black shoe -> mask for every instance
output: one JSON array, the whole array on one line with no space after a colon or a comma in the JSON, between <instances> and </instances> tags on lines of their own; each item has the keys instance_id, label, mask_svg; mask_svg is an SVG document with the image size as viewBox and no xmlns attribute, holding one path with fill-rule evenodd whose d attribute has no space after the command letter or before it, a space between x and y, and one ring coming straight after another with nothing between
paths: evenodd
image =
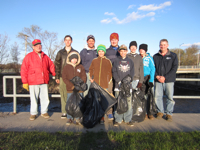
<instances>
[{"instance_id":1,"label":"black shoe","mask_svg":"<svg viewBox=\"0 0 200 150\"><path fill-rule=\"evenodd\" d=\"M72 120L70 119L68 119L66 123L66 125L71 125L72 124Z\"/></svg>"},{"instance_id":2,"label":"black shoe","mask_svg":"<svg viewBox=\"0 0 200 150\"><path fill-rule=\"evenodd\" d=\"M61 119L66 119L67 118L67 114L65 113L63 113L61 117Z\"/></svg>"},{"instance_id":3,"label":"black shoe","mask_svg":"<svg viewBox=\"0 0 200 150\"><path fill-rule=\"evenodd\" d=\"M134 124L131 120L130 122L127 122L126 125L130 126L134 126Z\"/></svg>"},{"instance_id":4,"label":"black shoe","mask_svg":"<svg viewBox=\"0 0 200 150\"><path fill-rule=\"evenodd\" d=\"M117 122L114 122L114 126L118 126L122 123Z\"/></svg>"}]
</instances>

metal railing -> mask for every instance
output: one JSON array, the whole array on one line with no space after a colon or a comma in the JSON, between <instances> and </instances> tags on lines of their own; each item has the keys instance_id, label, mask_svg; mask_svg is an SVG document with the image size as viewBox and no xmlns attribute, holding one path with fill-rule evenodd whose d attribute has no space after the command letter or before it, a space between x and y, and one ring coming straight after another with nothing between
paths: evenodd
<instances>
[{"instance_id":1,"label":"metal railing","mask_svg":"<svg viewBox=\"0 0 200 150\"><path fill-rule=\"evenodd\" d=\"M3 96L6 97L13 97L13 113L16 113L17 111L17 97L30 97L30 95L28 94L17 94L16 89L16 79L21 79L21 76L3 76ZM7 94L6 91L6 79L13 79L13 94ZM173 96L173 98L186 99L200 99L200 96ZM200 79L190 78L176 78L176 81L200 81ZM60 94L49 94L49 97L60 97Z\"/></svg>"}]
</instances>

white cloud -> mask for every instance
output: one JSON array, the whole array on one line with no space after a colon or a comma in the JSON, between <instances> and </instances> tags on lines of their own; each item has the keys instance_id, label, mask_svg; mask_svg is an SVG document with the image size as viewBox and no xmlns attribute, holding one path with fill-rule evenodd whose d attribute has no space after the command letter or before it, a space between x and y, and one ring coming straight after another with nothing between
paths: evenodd
<instances>
[{"instance_id":1,"label":"white cloud","mask_svg":"<svg viewBox=\"0 0 200 150\"><path fill-rule=\"evenodd\" d=\"M164 3L163 3L158 6L157 6L154 4L147 5L143 5L138 8L138 10L149 11L154 11L160 9L162 9L166 7L171 5L171 3L172 2L168 1Z\"/></svg>"},{"instance_id":2,"label":"white cloud","mask_svg":"<svg viewBox=\"0 0 200 150\"><path fill-rule=\"evenodd\" d=\"M186 44L182 44L181 47L188 47L194 45L200 46L200 42L191 44L190 43Z\"/></svg>"},{"instance_id":3,"label":"white cloud","mask_svg":"<svg viewBox=\"0 0 200 150\"><path fill-rule=\"evenodd\" d=\"M127 9L131 9L135 6L137 5L129 5Z\"/></svg>"},{"instance_id":4,"label":"white cloud","mask_svg":"<svg viewBox=\"0 0 200 150\"><path fill-rule=\"evenodd\" d=\"M123 24L128 23L132 21L133 21L147 17L150 17L155 15L155 12L151 12L144 15L137 14L139 13L137 12L134 12L127 14L127 17L121 20L120 20L116 17L114 17L111 19L108 18L108 19L101 20L101 23L106 23L107 24L113 21L114 21L118 24Z\"/></svg>"},{"instance_id":5,"label":"white cloud","mask_svg":"<svg viewBox=\"0 0 200 150\"><path fill-rule=\"evenodd\" d=\"M106 12L103 14L107 15L114 16L115 14L111 12L112 13Z\"/></svg>"},{"instance_id":6,"label":"white cloud","mask_svg":"<svg viewBox=\"0 0 200 150\"><path fill-rule=\"evenodd\" d=\"M156 19L153 17L149 20L154 21Z\"/></svg>"},{"instance_id":7,"label":"white cloud","mask_svg":"<svg viewBox=\"0 0 200 150\"><path fill-rule=\"evenodd\" d=\"M108 18L106 19L101 20L101 23L103 23L107 24L111 22L113 20Z\"/></svg>"}]
</instances>

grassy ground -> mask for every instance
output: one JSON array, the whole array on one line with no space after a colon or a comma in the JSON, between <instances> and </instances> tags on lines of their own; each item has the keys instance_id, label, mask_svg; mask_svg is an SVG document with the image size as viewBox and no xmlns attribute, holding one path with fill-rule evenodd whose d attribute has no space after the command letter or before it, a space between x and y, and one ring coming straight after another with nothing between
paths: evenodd
<instances>
[{"instance_id":1,"label":"grassy ground","mask_svg":"<svg viewBox=\"0 0 200 150\"><path fill-rule=\"evenodd\" d=\"M144 132L133 133L125 132L127 131L117 132L109 131L108 133L104 132L95 133L91 132L85 133L61 132L54 133L38 132L0 132L0 150L8 149L12 150L17 149L21 149L34 150L38 149L47 150L63 149L64 150L69 149L76 150L80 149L81 150L92 150L121 149L126 150L130 149L145 150L169 150L173 149L180 150L200 150L200 131L188 132L165 132L143 133Z\"/></svg>"}]
</instances>

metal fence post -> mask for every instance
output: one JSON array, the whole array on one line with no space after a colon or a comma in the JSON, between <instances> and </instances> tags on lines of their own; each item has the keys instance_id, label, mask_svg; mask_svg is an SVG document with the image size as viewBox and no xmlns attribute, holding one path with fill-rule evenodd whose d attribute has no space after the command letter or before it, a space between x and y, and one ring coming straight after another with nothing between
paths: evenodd
<instances>
[{"instance_id":1,"label":"metal fence post","mask_svg":"<svg viewBox=\"0 0 200 150\"><path fill-rule=\"evenodd\" d=\"M16 77L13 77L13 112L15 115L17 111L17 107L15 106L17 106L17 102L16 91Z\"/></svg>"}]
</instances>

